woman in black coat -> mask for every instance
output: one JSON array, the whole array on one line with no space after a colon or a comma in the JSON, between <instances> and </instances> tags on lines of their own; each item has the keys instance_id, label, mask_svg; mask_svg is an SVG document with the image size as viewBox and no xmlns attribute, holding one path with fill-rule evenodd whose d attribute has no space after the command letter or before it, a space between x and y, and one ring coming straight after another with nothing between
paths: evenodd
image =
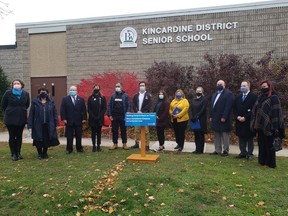
<instances>
[{"instance_id":1,"label":"woman in black coat","mask_svg":"<svg viewBox=\"0 0 288 216\"><path fill-rule=\"evenodd\" d=\"M39 96L32 100L30 111L29 113L28 128L30 132L32 131L33 146L36 146L38 153L39 159L44 159L49 157L47 153L48 147L55 146L60 144L57 135L56 127L59 126L59 122L57 113L55 105L53 100L48 96L49 92L46 87L40 87L38 91Z\"/></svg>"},{"instance_id":2,"label":"woman in black coat","mask_svg":"<svg viewBox=\"0 0 288 216\"><path fill-rule=\"evenodd\" d=\"M156 105L155 106L154 111L156 114L156 125L157 135L159 143L159 147L158 151L162 151L166 148L164 146L165 138L165 129L169 123L170 118L169 113L169 109L170 105L169 102L166 101L167 97L167 96L164 90L160 90L158 96L158 100Z\"/></svg>"},{"instance_id":3,"label":"woman in black coat","mask_svg":"<svg viewBox=\"0 0 288 216\"><path fill-rule=\"evenodd\" d=\"M93 94L89 96L88 101L88 109L89 119L88 123L91 128L91 136L93 148L92 146L92 152L101 151L100 147L101 143L101 133L102 127L104 124L104 116L106 112L107 106L106 99L104 95L103 96L100 90L100 86L96 83L93 88ZM96 134L97 136L97 149L96 146Z\"/></svg>"},{"instance_id":4,"label":"woman in black coat","mask_svg":"<svg viewBox=\"0 0 288 216\"><path fill-rule=\"evenodd\" d=\"M204 92L203 88L199 86L199 87L196 88L196 98L194 98L190 104L189 113L190 121L195 122L198 120L200 121L200 128L198 129L193 129L195 137L195 140L196 150L191 153L198 154L203 154L205 141L205 134L207 131L207 107L208 101L204 96L203 94Z\"/></svg>"},{"instance_id":5,"label":"woman in black coat","mask_svg":"<svg viewBox=\"0 0 288 216\"><path fill-rule=\"evenodd\" d=\"M21 152L22 140L23 130L27 121L27 110L30 104L30 98L29 93L23 90L25 84L21 80L15 79L11 84L12 89L5 92L2 99L2 108L4 112L4 122L9 132L9 145L12 157L10 158L14 161L24 158L21 156Z\"/></svg>"}]
</instances>

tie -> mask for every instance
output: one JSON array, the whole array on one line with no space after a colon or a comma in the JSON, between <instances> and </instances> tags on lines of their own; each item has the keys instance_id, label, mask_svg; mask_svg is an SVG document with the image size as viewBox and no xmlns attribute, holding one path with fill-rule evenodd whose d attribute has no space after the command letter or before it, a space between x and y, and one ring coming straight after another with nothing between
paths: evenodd
<instances>
[{"instance_id":1,"label":"tie","mask_svg":"<svg viewBox=\"0 0 288 216\"><path fill-rule=\"evenodd\" d=\"M242 99L242 101L243 103L246 97L246 94L243 94Z\"/></svg>"},{"instance_id":2,"label":"tie","mask_svg":"<svg viewBox=\"0 0 288 216\"><path fill-rule=\"evenodd\" d=\"M75 96L72 96L72 101L75 107L76 101Z\"/></svg>"}]
</instances>

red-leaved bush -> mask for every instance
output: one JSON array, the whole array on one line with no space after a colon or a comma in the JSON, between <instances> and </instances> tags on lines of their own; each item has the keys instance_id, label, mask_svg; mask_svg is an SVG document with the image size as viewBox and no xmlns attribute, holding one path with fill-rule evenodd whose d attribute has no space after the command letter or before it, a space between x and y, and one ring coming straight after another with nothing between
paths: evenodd
<instances>
[{"instance_id":1,"label":"red-leaved bush","mask_svg":"<svg viewBox=\"0 0 288 216\"><path fill-rule=\"evenodd\" d=\"M91 79L81 79L80 84L76 86L78 90L78 94L82 97L87 101L88 97L92 94L94 84L98 84L100 85L100 89L102 93L106 98L108 103L110 97L115 91L115 84L119 82L121 82L123 87L123 89L129 96L131 99L139 90L139 81L136 74L133 72L109 72L105 73L99 73L91 75Z\"/></svg>"}]
</instances>

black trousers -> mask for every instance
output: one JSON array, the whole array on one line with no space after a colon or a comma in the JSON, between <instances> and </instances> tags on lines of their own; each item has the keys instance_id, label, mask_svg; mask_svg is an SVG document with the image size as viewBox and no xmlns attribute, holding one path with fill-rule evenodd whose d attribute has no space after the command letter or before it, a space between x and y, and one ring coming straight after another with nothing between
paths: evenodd
<instances>
[{"instance_id":1,"label":"black trousers","mask_svg":"<svg viewBox=\"0 0 288 216\"><path fill-rule=\"evenodd\" d=\"M246 138L240 137L239 138L239 143L240 155L245 156L249 156L253 155L254 145L253 141L253 137ZM248 146L248 150L247 152L247 148Z\"/></svg>"},{"instance_id":2,"label":"black trousers","mask_svg":"<svg viewBox=\"0 0 288 216\"><path fill-rule=\"evenodd\" d=\"M112 138L113 144L118 144L118 133L119 127L120 127L122 143L124 144L125 143L126 145L127 141L127 136L125 123L124 119L120 118L114 118L112 122Z\"/></svg>"},{"instance_id":3,"label":"black trousers","mask_svg":"<svg viewBox=\"0 0 288 216\"><path fill-rule=\"evenodd\" d=\"M157 135L160 147L161 146L163 146L165 141L165 127L156 126Z\"/></svg>"},{"instance_id":4,"label":"black trousers","mask_svg":"<svg viewBox=\"0 0 288 216\"><path fill-rule=\"evenodd\" d=\"M258 160L259 164L264 165L266 165L272 168L275 168L276 166L276 154L274 149L273 151L273 136L266 136L262 131L258 131L258 145L259 151Z\"/></svg>"},{"instance_id":5,"label":"black trousers","mask_svg":"<svg viewBox=\"0 0 288 216\"><path fill-rule=\"evenodd\" d=\"M96 125L97 126L92 126L91 129L91 138L93 146L95 146L96 142L96 135L97 137L97 146L100 146L101 142L101 132L102 126Z\"/></svg>"},{"instance_id":6,"label":"black trousers","mask_svg":"<svg viewBox=\"0 0 288 216\"><path fill-rule=\"evenodd\" d=\"M66 149L67 151L72 152L73 150L73 142L74 134L75 132L76 144L76 150L79 151L83 150L82 143L82 125L78 126L74 125L72 126L66 126L66 128L67 144Z\"/></svg>"},{"instance_id":7,"label":"black trousers","mask_svg":"<svg viewBox=\"0 0 288 216\"><path fill-rule=\"evenodd\" d=\"M196 152L199 153L203 153L204 149L205 139L205 135L203 131L194 131L195 138Z\"/></svg>"},{"instance_id":8,"label":"black trousers","mask_svg":"<svg viewBox=\"0 0 288 216\"><path fill-rule=\"evenodd\" d=\"M14 154L18 156L20 153L21 155L22 140L23 130L25 126L25 125L20 126L10 125L6 125L7 128L9 133L9 145L11 153L12 156Z\"/></svg>"},{"instance_id":9,"label":"black trousers","mask_svg":"<svg viewBox=\"0 0 288 216\"><path fill-rule=\"evenodd\" d=\"M176 140L176 144L177 143L179 147L183 149L184 148L185 136L186 129L188 121L181 122L177 122L175 119L172 124L174 131Z\"/></svg>"}]
</instances>

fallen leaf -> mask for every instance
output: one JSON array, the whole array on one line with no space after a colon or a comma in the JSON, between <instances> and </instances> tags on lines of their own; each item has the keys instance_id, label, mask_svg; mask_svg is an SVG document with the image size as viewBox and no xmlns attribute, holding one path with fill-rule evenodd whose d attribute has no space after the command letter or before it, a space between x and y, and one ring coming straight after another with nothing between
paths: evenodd
<instances>
[{"instance_id":1,"label":"fallen leaf","mask_svg":"<svg viewBox=\"0 0 288 216\"><path fill-rule=\"evenodd\" d=\"M112 207L109 207L108 213L110 214L114 212L116 210Z\"/></svg>"},{"instance_id":2,"label":"fallen leaf","mask_svg":"<svg viewBox=\"0 0 288 216\"><path fill-rule=\"evenodd\" d=\"M234 175L237 173L235 172L231 173Z\"/></svg>"},{"instance_id":3,"label":"fallen leaf","mask_svg":"<svg viewBox=\"0 0 288 216\"><path fill-rule=\"evenodd\" d=\"M226 201L228 199L226 198L228 197L224 196L223 195L222 200Z\"/></svg>"},{"instance_id":4,"label":"fallen leaf","mask_svg":"<svg viewBox=\"0 0 288 216\"><path fill-rule=\"evenodd\" d=\"M134 196L138 196L138 192L136 192L135 191Z\"/></svg>"},{"instance_id":5,"label":"fallen leaf","mask_svg":"<svg viewBox=\"0 0 288 216\"><path fill-rule=\"evenodd\" d=\"M141 210L137 209L134 211L134 212L138 214L141 213Z\"/></svg>"},{"instance_id":6,"label":"fallen leaf","mask_svg":"<svg viewBox=\"0 0 288 216\"><path fill-rule=\"evenodd\" d=\"M165 203L161 203L160 206L165 206Z\"/></svg>"},{"instance_id":7,"label":"fallen leaf","mask_svg":"<svg viewBox=\"0 0 288 216\"><path fill-rule=\"evenodd\" d=\"M179 194L180 193L183 193L185 191L182 189L178 189Z\"/></svg>"},{"instance_id":8,"label":"fallen leaf","mask_svg":"<svg viewBox=\"0 0 288 216\"><path fill-rule=\"evenodd\" d=\"M229 207L232 208L234 207L234 204L230 204Z\"/></svg>"},{"instance_id":9,"label":"fallen leaf","mask_svg":"<svg viewBox=\"0 0 288 216\"><path fill-rule=\"evenodd\" d=\"M144 207L148 207L150 205L146 203L145 202Z\"/></svg>"},{"instance_id":10,"label":"fallen leaf","mask_svg":"<svg viewBox=\"0 0 288 216\"><path fill-rule=\"evenodd\" d=\"M45 210L45 214L49 214L49 211L47 210Z\"/></svg>"},{"instance_id":11,"label":"fallen leaf","mask_svg":"<svg viewBox=\"0 0 288 216\"><path fill-rule=\"evenodd\" d=\"M43 197L47 198L48 196L49 198L49 194L43 194Z\"/></svg>"},{"instance_id":12,"label":"fallen leaf","mask_svg":"<svg viewBox=\"0 0 288 216\"><path fill-rule=\"evenodd\" d=\"M80 216L81 214L82 213L78 212L77 211L76 216Z\"/></svg>"},{"instance_id":13,"label":"fallen leaf","mask_svg":"<svg viewBox=\"0 0 288 216\"><path fill-rule=\"evenodd\" d=\"M236 184L236 187L242 187L244 185L238 184Z\"/></svg>"},{"instance_id":14,"label":"fallen leaf","mask_svg":"<svg viewBox=\"0 0 288 216\"><path fill-rule=\"evenodd\" d=\"M122 203L126 202L126 199L122 199L121 201L120 199L120 203Z\"/></svg>"}]
</instances>

